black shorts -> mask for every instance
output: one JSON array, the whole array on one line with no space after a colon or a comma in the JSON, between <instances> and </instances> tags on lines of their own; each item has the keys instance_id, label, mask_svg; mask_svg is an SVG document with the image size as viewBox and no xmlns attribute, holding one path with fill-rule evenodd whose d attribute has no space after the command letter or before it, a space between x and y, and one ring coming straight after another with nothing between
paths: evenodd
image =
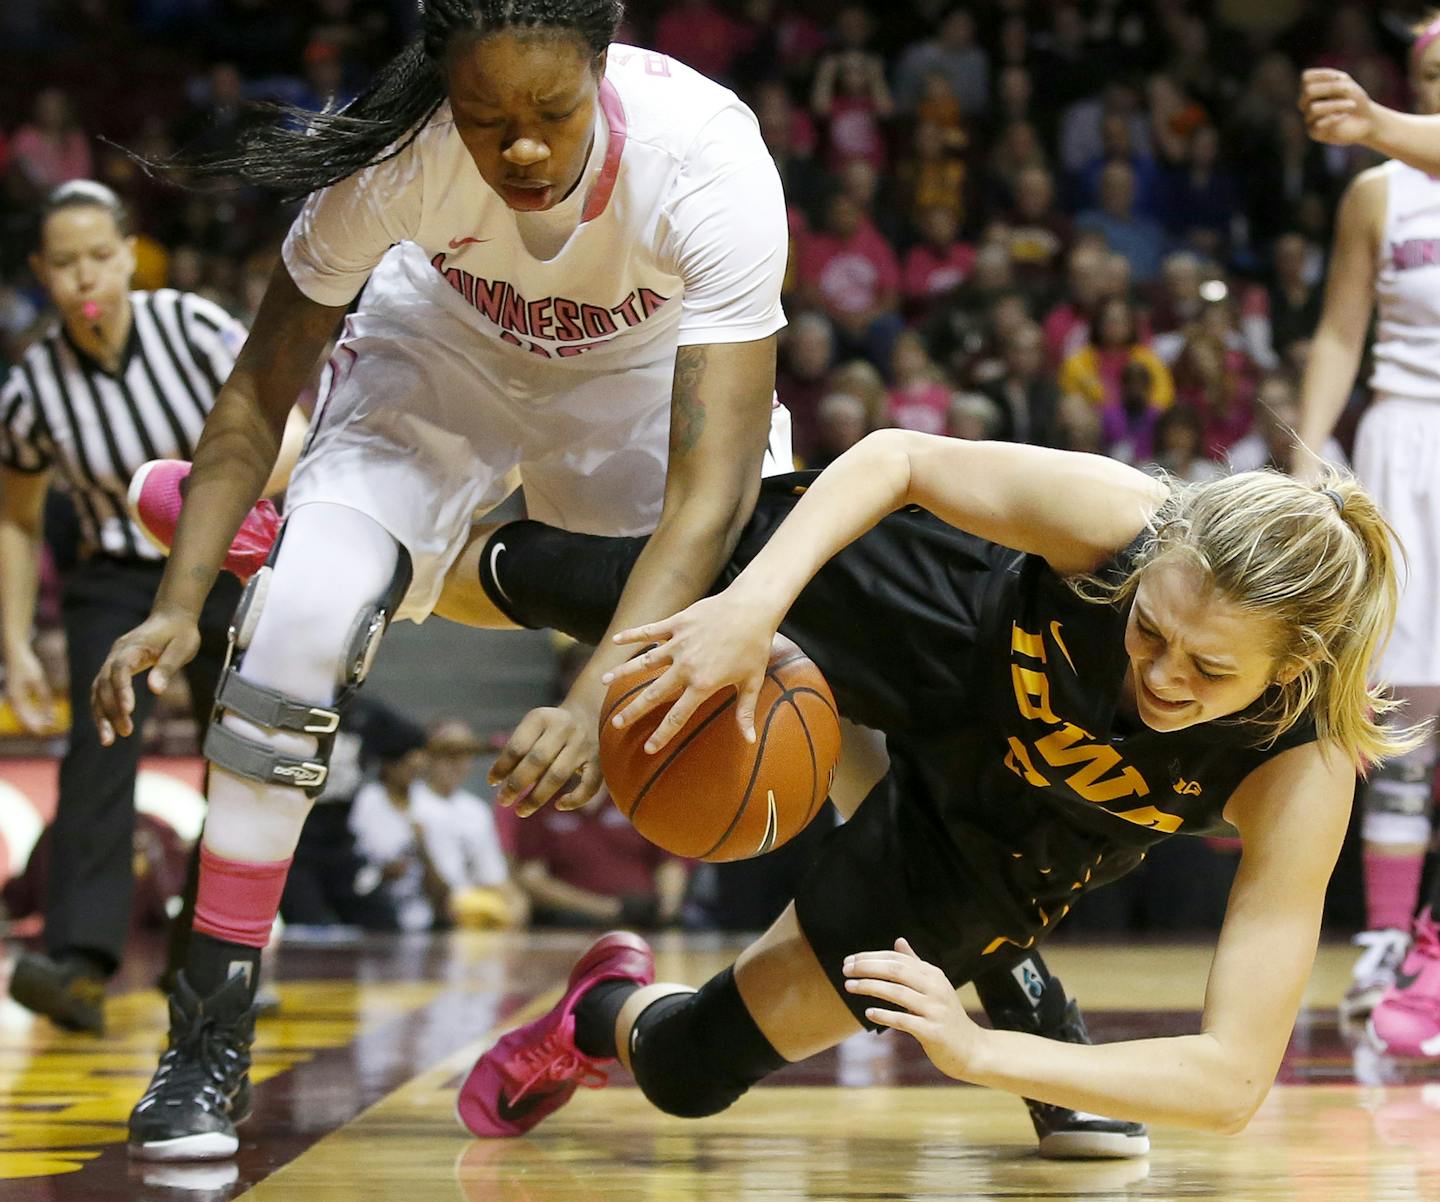
<instances>
[{"instance_id":1,"label":"black shorts","mask_svg":"<svg viewBox=\"0 0 1440 1202\"><path fill-rule=\"evenodd\" d=\"M992 872L977 869L975 857L960 855L951 833L929 806L919 803L901 762L880 781L852 818L828 834L794 898L798 922L831 983L859 1021L870 1029L880 1029L865 1017L865 1008L883 1003L846 990L842 964L851 953L890 950L902 936L922 958L940 967L957 988L980 974L1010 967L1023 957L1036 936L1020 930L1006 932L992 893L985 885ZM996 848L993 864L1002 864L1007 856Z\"/></svg>"},{"instance_id":2,"label":"black shorts","mask_svg":"<svg viewBox=\"0 0 1440 1202\"><path fill-rule=\"evenodd\" d=\"M851 721L889 733L952 729L983 713L988 690L977 686L975 646L985 642L986 616L1008 613L1002 596L1017 583L1021 554L957 530L922 510L893 513L830 560L800 594L780 628L818 664L834 692L840 712ZM646 540L576 534L528 521L504 525L493 535L481 557L481 582L491 600L511 619L526 627L558 629L592 645L603 636ZM814 473L798 473L765 479L751 519L714 589L722 589L757 555L793 507Z\"/></svg>"}]
</instances>

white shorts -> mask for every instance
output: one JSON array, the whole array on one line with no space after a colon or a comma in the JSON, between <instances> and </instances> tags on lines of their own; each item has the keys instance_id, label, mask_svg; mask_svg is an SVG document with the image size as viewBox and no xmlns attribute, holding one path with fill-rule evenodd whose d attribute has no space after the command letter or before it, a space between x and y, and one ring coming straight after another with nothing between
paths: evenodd
<instances>
[{"instance_id":1,"label":"white shorts","mask_svg":"<svg viewBox=\"0 0 1440 1202\"><path fill-rule=\"evenodd\" d=\"M1402 584L1395 631L1377 669L1377 679L1392 685L1440 685L1440 401L1379 395L1364 415L1358 428L1354 456L1355 471L1397 533L1406 558L1401 565Z\"/></svg>"},{"instance_id":2,"label":"white shorts","mask_svg":"<svg viewBox=\"0 0 1440 1202\"><path fill-rule=\"evenodd\" d=\"M647 534L659 520L665 481L675 349L671 338L640 349L636 357L612 355L589 366L577 359L551 364L487 345L490 339L465 320L465 307L428 263L419 270L392 251L377 269L331 360L329 385L316 408L307 445L287 490L286 511L314 502L339 503L367 514L410 552L414 579L396 616L420 622L432 611L447 571L466 543L474 519L506 498L511 470L519 468L529 516L577 532L613 535ZM789 413L776 402L763 469L766 475L793 471Z\"/></svg>"}]
</instances>

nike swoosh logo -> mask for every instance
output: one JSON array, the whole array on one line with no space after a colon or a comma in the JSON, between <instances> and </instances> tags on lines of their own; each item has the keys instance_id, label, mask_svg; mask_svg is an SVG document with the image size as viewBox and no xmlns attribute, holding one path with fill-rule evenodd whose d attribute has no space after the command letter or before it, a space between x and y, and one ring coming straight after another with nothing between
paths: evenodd
<instances>
[{"instance_id":1,"label":"nike swoosh logo","mask_svg":"<svg viewBox=\"0 0 1440 1202\"><path fill-rule=\"evenodd\" d=\"M1420 975L1419 971L1413 974L1407 974L1397 971L1395 978L1395 989L1402 991L1408 989L1413 985Z\"/></svg>"},{"instance_id":2,"label":"nike swoosh logo","mask_svg":"<svg viewBox=\"0 0 1440 1202\"><path fill-rule=\"evenodd\" d=\"M767 803L768 809L766 830L755 855L763 855L773 849L778 835L778 817L774 791L767 789Z\"/></svg>"},{"instance_id":3,"label":"nike swoosh logo","mask_svg":"<svg viewBox=\"0 0 1440 1202\"><path fill-rule=\"evenodd\" d=\"M1060 634L1062 623L1057 620L1051 622L1050 627L1050 632L1052 637L1064 655L1072 670L1076 671L1073 660Z\"/></svg>"},{"instance_id":4,"label":"nike swoosh logo","mask_svg":"<svg viewBox=\"0 0 1440 1202\"><path fill-rule=\"evenodd\" d=\"M497 1110L498 1115L503 1121L512 1122L521 1119L531 1112L543 1099L543 1095L532 1094L513 1106L503 1091L499 1094Z\"/></svg>"},{"instance_id":5,"label":"nike swoosh logo","mask_svg":"<svg viewBox=\"0 0 1440 1202\"><path fill-rule=\"evenodd\" d=\"M463 246L470 244L479 244L487 242L493 239L484 239L472 237L463 237L458 239L454 239L449 242L449 249L453 251L459 249Z\"/></svg>"},{"instance_id":6,"label":"nike swoosh logo","mask_svg":"<svg viewBox=\"0 0 1440 1202\"><path fill-rule=\"evenodd\" d=\"M498 578L497 565L498 557L505 548L504 542L497 542L491 549L489 561L489 567L491 578L502 598L509 604L514 605L513 601L503 587Z\"/></svg>"}]
</instances>

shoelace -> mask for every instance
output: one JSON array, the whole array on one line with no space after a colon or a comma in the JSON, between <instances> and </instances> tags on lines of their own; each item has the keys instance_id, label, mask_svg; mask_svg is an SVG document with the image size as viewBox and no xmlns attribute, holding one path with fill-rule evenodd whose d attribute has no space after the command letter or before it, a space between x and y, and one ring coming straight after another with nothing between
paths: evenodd
<instances>
[{"instance_id":1,"label":"shoelace","mask_svg":"<svg viewBox=\"0 0 1440 1202\"><path fill-rule=\"evenodd\" d=\"M506 1074L518 1087L510 1098L512 1106L534 1088L548 1082L559 1084L573 1080L588 1088L600 1088L609 1081L607 1075L596 1063L562 1039L558 1031L552 1031L543 1041L518 1053L506 1066Z\"/></svg>"},{"instance_id":2,"label":"shoelace","mask_svg":"<svg viewBox=\"0 0 1440 1202\"><path fill-rule=\"evenodd\" d=\"M218 1113L222 1104L228 1101L236 1079L243 1070L243 1058L232 1045L231 1032L219 1028L210 1020L202 1019L195 1028L185 1033L180 1040L173 1042L163 1055L144 1101L155 1101L163 1094L176 1094L197 1100L211 1113Z\"/></svg>"}]
</instances>

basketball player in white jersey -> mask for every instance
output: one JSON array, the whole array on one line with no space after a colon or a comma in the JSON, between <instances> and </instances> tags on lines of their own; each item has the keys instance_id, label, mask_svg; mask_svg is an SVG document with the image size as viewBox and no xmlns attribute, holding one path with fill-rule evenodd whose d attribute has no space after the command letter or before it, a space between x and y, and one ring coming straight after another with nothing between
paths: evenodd
<instances>
[{"instance_id":1,"label":"basketball player in white jersey","mask_svg":"<svg viewBox=\"0 0 1440 1202\"><path fill-rule=\"evenodd\" d=\"M365 290L343 329L271 567L257 574L237 615L237 640L205 747L213 772L192 952L173 1001L171 1047L131 1121L131 1149L140 1156L184 1159L231 1155L250 1097L245 1082L257 966L312 793L323 785L337 708L364 677L388 621L428 615L477 511L501 501L518 466L531 512L575 531L656 533L618 612L616 629L665 615L701 595L726 560L753 505L772 428L775 345L787 241L783 191L752 114L727 90L666 57L610 43L622 13L619 0L425 0L420 36L346 110L254 128L233 157L199 167L306 196L245 348L198 445L174 550L149 620L117 642L96 686L102 738L131 734L132 675L147 669L157 691L196 650L195 615L272 463L286 412L354 298ZM565 805L584 804L600 784L595 748L603 674L626 654L606 643L561 705L530 713L511 742L520 759L501 796L528 811L570 786ZM790 469L788 446L775 445L777 468Z\"/></svg>"},{"instance_id":2,"label":"basketball player in white jersey","mask_svg":"<svg viewBox=\"0 0 1440 1202\"><path fill-rule=\"evenodd\" d=\"M1403 721L1415 722L1440 715L1440 353L1440 183L1425 162L1416 167L1394 158L1357 176L1341 201L1324 307L1303 380L1296 471L1318 476L1319 464L1311 450L1323 446L1351 392L1373 312L1378 309L1370 384L1374 397L1358 428L1353 465L1393 525L1408 558L1394 636L1375 670L1404 705ZM1423 1054L1421 1045L1431 1040L1440 1056L1440 943L1428 905L1414 920L1415 942L1409 958L1411 918L1418 900L1422 867L1432 834L1432 793L1437 744L1433 740L1376 766L1365 790L1363 826L1367 929L1356 940L1364 946L1341 1011L1344 1018L1371 1016L1371 1030L1393 1051ZM1440 112L1440 21L1440 16L1419 27L1410 54L1411 85L1419 118L1408 118L1373 105L1348 77L1335 71L1308 71L1301 102L1313 135L1327 141L1367 144L1383 152L1404 152L1387 136L1391 125L1407 130L1431 125L1433 146L1440 150L1434 115Z\"/></svg>"}]
</instances>

